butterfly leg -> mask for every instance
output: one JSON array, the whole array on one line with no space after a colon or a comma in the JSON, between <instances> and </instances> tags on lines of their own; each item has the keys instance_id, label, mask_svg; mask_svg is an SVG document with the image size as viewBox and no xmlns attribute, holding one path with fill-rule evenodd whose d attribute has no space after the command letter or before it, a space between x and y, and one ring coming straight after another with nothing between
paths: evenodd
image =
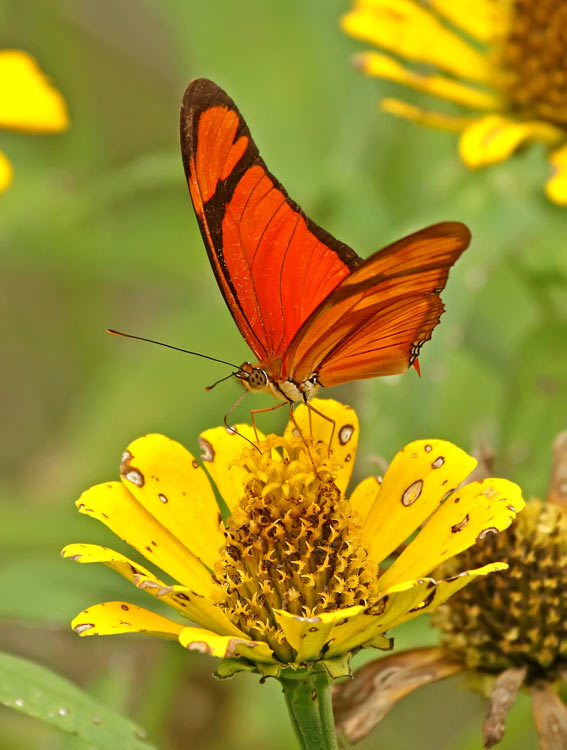
<instances>
[{"instance_id":1,"label":"butterfly leg","mask_svg":"<svg viewBox=\"0 0 567 750\"><path fill-rule=\"evenodd\" d=\"M316 475L320 478L313 458L311 452L310 447L301 428L295 418L293 412L293 404L290 402L289 406L290 410L290 420L293 424L297 434L302 440L306 450L307 454L312 465ZM311 416L309 411L310 427L310 431L312 434L311 420ZM324 417L330 421L328 417ZM314 410L317 414L316 410Z\"/></svg>"},{"instance_id":2,"label":"butterfly leg","mask_svg":"<svg viewBox=\"0 0 567 750\"><path fill-rule=\"evenodd\" d=\"M257 445L253 443L250 439L238 432L235 427L230 425L228 422L228 418L233 411L238 407L246 395L247 395L248 391L245 391L237 400L225 414L223 419L226 429L231 433L238 435L242 438L249 443L260 452L260 451ZM258 438L257 433L255 428L256 436L256 440L258 443Z\"/></svg>"},{"instance_id":3,"label":"butterfly leg","mask_svg":"<svg viewBox=\"0 0 567 750\"><path fill-rule=\"evenodd\" d=\"M263 409L259 409L251 410L250 415L253 428L255 433L256 439L258 442L258 432L256 423L254 415L268 412L276 410L284 406L288 402L280 402L275 405Z\"/></svg>"},{"instance_id":4,"label":"butterfly leg","mask_svg":"<svg viewBox=\"0 0 567 750\"><path fill-rule=\"evenodd\" d=\"M334 437L336 426L336 421L326 415L311 405L309 401L304 401L308 409L309 419L309 423L311 435L313 434L312 423L312 412L316 414L328 422L332 425L330 439L329 438L328 451L330 456L332 442Z\"/></svg>"}]
</instances>

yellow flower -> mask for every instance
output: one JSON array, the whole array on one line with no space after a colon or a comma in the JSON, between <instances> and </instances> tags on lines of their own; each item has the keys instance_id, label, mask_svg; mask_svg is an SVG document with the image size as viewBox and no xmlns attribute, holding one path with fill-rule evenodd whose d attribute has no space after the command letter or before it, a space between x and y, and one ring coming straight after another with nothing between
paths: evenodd
<instances>
[{"instance_id":1,"label":"yellow flower","mask_svg":"<svg viewBox=\"0 0 567 750\"><path fill-rule=\"evenodd\" d=\"M384 634L394 626L430 610L475 579L507 566L492 562L477 569L460 571L445 581L426 577L432 569L485 537L507 528L524 504L518 486L500 478L476 482L456 490L477 462L451 443L439 440L420 440L409 444L395 457L383 480L371 476L357 486L348 501L343 496L353 468L358 438L358 422L355 411L332 400L313 400L314 407L336 422L332 440L330 423L301 405L295 411L296 426L290 422L283 437L261 437L256 448L223 427L206 431L201 437L204 463L232 516L224 523L205 471L182 445L161 435L148 435L132 442L122 457L121 481L96 484L78 499L78 510L99 520L177 583L165 583L140 564L108 548L86 544L69 544L61 554L82 563L102 562L151 595L158 598L196 625L181 623L124 601L96 604L75 617L71 626L81 636L141 632L176 639L185 647L222 658L218 673L225 676L242 669L274 676L306 669L326 671L332 678L347 674L349 654L365 646L389 649L392 643ZM423 524L423 528L388 567L383 563ZM253 429L243 424L236 428L243 437L254 439Z\"/></svg>"},{"instance_id":2,"label":"yellow flower","mask_svg":"<svg viewBox=\"0 0 567 750\"><path fill-rule=\"evenodd\" d=\"M362 53L356 62L366 74L390 80L444 99L476 112L457 116L423 110L403 101L387 98L380 104L385 111L429 126L462 132L459 144L460 157L468 167L475 168L503 161L527 141L541 141L549 147L552 175L546 186L547 195L555 203L567 206L567 39L567 3L554 0L382 0L355 0L353 9L342 18L342 27L345 32L420 65L419 69L409 69L384 52Z\"/></svg>"},{"instance_id":3,"label":"yellow flower","mask_svg":"<svg viewBox=\"0 0 567 750\"><path fill-rule=\"evenodd\" d=\"M422 685L460 673L466 674L470 685L490 698L489 707L483 730L485 748L495 746L503 738L507 713L522 687L530 693L541 750L567 748L567 706L560 696L567 686L567 433L562 433L555 443L555 464L547 503L531 500L515 524L502 534L493 536L442 565L438 573L449 576L464 567L483 565L496 558L507 561L509 568L505 573L481 581L461 592L434 613L433 622L441 631L442 646L418 648L371 662L355 673L354 678L335 689L335 715L338 727L354 742L365 736L387 713L398 700Z\"/></svg>"},{"instance_id":4,"label":"yellow flower","mask_svg":"<svg viewBox=\"0 0 567 750\"><path fill-rule=\"evenodd\" d=\"M24 52L16 50L0 50L0 128L35 133L51 133L64 131L68 126L68 116L65 102L62 96L49 82L32 57ZM8 187L12 180L12 167L5 155L0 150L0 191Z\"/></svg>"}]
</instances>

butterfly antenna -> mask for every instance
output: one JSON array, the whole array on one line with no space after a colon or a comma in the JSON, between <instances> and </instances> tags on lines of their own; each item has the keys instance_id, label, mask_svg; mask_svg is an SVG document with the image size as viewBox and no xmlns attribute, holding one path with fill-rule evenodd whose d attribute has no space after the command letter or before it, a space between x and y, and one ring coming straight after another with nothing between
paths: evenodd
<instances>
[{"instance_id":1,"label":"butterfly antenna","mask_svg":"<svg viewBox=\"0 0 567 750\"><path fill-rule=\"evenodd\" d=\"M197 352L188 350L168 344L155 340L121 332L111 329L106 329L106 332L110 334L127 338L153 343L167 348L197 356L213 361L227 365L240 371L240 368L232 363ZM230 377L236 373L231 373Z\"/></svg>"},{"instance_id":2,"label":"butterfly antenna","mask_svg":"<svg viewBox=\"0 0 567 750\"><path fill-rule=\"evenodd\" d=\"M205 388L206 392L211 390L219 384L231 378L232 377L237 377L239 373L235 372L233 372L228 375L218 380L211 385L206 387Z\"/></svg>"}]
</instances>

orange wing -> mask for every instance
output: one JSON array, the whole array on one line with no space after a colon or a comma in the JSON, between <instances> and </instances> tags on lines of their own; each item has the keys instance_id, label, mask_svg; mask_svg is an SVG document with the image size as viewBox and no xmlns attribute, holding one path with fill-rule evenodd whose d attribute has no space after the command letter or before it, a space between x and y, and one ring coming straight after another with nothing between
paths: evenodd
<instances>
[{"instance_id":1,"label":"orange wing","mask_svg":"<svg viewBox=\"0 0 567 750\"><path fill-rule=\"evenodd\" d=\"M186 91L181 112L181 147L191 198L212 266L223 295L240 331L259 361L280 361L297 331L316 308L347 275L362 262L353 250L337 240L309 219L270 172L261 158L247 126L234 103L220 87L205 78L192 81Z\"/></svg>"},{"instance_id":2,"label":"orange wing","mask_svg":"<svg viewBox=\"0 0 567 750\"><path fill-rule=\"evenodd\" d=\"M456 222L446 222L429 227L399 241L373 255L343 280L312 314L297 333L284 357L278 379L290 379L300 383L316 371L320 385L329 386L355 380L404 372L416 359L423 343L430 339L444 309L440 296L448 277L449 270L470 242L470 233L464 225Z\"/></svg>"}]
</instances>

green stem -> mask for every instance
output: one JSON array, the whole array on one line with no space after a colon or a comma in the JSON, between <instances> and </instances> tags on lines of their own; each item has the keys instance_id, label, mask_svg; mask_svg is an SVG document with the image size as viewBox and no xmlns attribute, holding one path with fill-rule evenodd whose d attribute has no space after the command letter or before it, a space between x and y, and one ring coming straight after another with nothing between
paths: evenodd
<instances>
[{"instance_id":1,"label":"green stem","mask_svg":"<svg viewBox=\"0 0 567 750\"><path fill-rule=\"evenodd\" d=\"M332 708L330 680L326 672L318 672L290 678L279 677L282 686L291 721L299 743L301 750L336 750L337 746Z\"/></svg>"}]
</instances>

